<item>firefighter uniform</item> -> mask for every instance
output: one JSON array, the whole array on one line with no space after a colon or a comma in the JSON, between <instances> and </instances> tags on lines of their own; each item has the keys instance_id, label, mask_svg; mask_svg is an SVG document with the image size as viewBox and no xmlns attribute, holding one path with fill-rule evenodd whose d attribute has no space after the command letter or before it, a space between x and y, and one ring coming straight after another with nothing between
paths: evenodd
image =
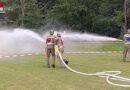
<instances>
[{"instance_id":1,"label":"firefighter uniform","mask_svg":"<svg viewBox=\"0 0 130 90\"><path fill-rule=\"evenodd\" d=\"M62 55L64 52L63 40L61 39L61 35L59 34L57 34L56 42L56 46L57 45L59 50ZM60 67L63 68L65 67L63 63L62 63L60 58L58 54L57 56L58 58L60 63ZM64 59L64 61L67 65L68 63L68 61Z\"/></svg>"},{"instance_id":2,"label":"firefighter uniform","mask_svg":"<svg viewBox=\"0 0 130 90\"><path fill-rule=\"evenodd\" d=\"M128 52L130 54L130 33L127 34L125 34L124 37L124 45L123 58L124 63L126 60L126 56ZM129 54L128 57L128 61L130 61L130 56Z\"/></svg>"},{"instance_id":3,"label":"firefighter uniform","mask_svg":"<svg viewBox=\"0 0 130 90\"><path fill-rule=\"evenodd\" d=\"M51 34L53 33L50 33L50 37L49 35L46 39L46 49L47 63L47 67L50 68L50 53L52 56L52 67L55 68L55 48L54 50L55 42L55 36L53 35L55 33Z\"/></svg>"}]
</instances>

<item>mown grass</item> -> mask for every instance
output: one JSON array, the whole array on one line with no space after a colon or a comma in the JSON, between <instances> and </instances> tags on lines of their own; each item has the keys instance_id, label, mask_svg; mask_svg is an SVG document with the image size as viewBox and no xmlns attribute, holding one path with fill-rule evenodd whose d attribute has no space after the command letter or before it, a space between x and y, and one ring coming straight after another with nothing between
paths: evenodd
<instances>
[{"instance_id":1,"label":"mown grass","mask_svg":"<svg viewBox=\"0 0 130 90\"><path fill-rule=\"evenodd\" d=\"M66 69L67 68L63 69L59 68L59 63L57 59L56 62L56 67L55 69L46 67L46 60L45 55L38 55L36 56L32 56L18 57L14 58L0 59L0 90L130 90L130 88L126 88L113 86L108 84L105 80L106 79L94 76L85 76L73 73ZM128 62L122 62L122 54L118 54L114 53L116 54L67 54L63 57L69 60L69 66L79 71L89 73L94 73L109 70L119 70L123 72L121 75L121 76L128 77L130 78L130 72L129 67L130 69L130 63Z\"/></svg>"},{"instance_id":2,"label":"mown grass","mask_svg":"<svg viewBox=\"0 0 130 90\"><path fill-rule=\"evenodd\" d=\"M65 44L65 50L68 51L122 51L124 47L124 46L123 42L115 42L117 43L113 42L88 42L82 43L84 42L76 43L72 42L74 43L69 43Z\"/></svg>"},{"instance_id":3,"label":"mown grass","mask_svg":"<svg viewBox=\"0 0 130 90\"><path fill-rule=\"evenodd\" d=\"M115 42L111 43L104 43L103 47L102 45L102 50L105 51L122 51L124 48L124 43L122 42L113 43Z\"/></svg>"}]
</instances>

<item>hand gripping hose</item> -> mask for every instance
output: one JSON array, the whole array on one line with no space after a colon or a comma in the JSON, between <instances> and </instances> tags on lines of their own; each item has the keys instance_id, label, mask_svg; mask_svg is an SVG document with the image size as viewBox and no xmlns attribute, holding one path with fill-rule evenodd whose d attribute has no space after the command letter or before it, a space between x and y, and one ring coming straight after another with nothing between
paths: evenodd
<instances>
[{"instance_id":1,"label":"hand gripping hose","mask_svg":"<svg viewBox=\"0 0 130 90\"><path fill-rule=\"evenodd\" d=\"M108 71L93 73L85 73L77 71L71 68L67 65L65 63L59 50L57 46L55 47L58 49L58 53L60 58L62 62L65 66L66 68L75 73L77 73L83 75L87 75L91 76L89 75L93 76L97 76L101 77L106 78L106 81L110 84L116 86L126 87L130 87L130 85L126 85L114 83L110 81L110 79L119 81L130 82L130 79L118 76L116 76L122 73L119 71ZM114 73L115 74L110 74L110 73Z\"/></svg>"}]
</instances>

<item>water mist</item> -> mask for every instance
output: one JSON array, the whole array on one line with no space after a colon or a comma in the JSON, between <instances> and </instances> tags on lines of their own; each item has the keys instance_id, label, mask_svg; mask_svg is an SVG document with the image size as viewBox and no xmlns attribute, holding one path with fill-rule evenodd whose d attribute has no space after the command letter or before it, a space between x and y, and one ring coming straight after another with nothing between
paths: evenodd
<instances>
[{"instance_id":1,"label":"water mist","mask_svg":"<svg viewBox=\"0 0 130 90\"><path fill-rule=\"evenodd\" d=\"M6 55L13 54L26 53L39 52L43 52L44 50L45 40L36 33L27 29L15 28L17 29L8 30L10 29L0 29L0 55Z\"/></svg>"},{"instance_id":2,"label":"water mist","mask_svg":"<svg viewBox=\"0 0 130 90\"><path fill-rule=\"evenodd\" d=\"M31 53L44 52L45 44L45 38L49 35L49 31L45 32L42 32L42 35L39 34L28 29L16 28L14 29L0 28L0 55L10 55L14 54ZM70 43L72 47L73 46L74 50L73 48L73 51L76 50L76 48L78 49L77 47L75 48L74 49L75 46L74 45L77 45L74 43L87 42L96 42L107 41L105 42L110 41L120 41L120 40L113 38L102 36L90 34L82 34L75 32L66 32L61 31L58 33L60 33L63 39L65 47L66 50L68 46L69 47L70 47L69 45Z\"/></svg>"}]
</instances>

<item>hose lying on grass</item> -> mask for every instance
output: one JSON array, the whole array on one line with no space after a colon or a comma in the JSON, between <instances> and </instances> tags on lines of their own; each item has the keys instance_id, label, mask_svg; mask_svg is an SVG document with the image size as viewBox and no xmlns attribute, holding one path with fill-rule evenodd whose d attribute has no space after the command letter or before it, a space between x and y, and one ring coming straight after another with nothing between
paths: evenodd
<instances>
[{"instance_id":1,"label":"hose lying on grass","mask_svg":"<svg viewBox=\"0 0 130 90\"><path fill-rule=\"evenodd\" d=\"M67 65L65 63L59 50L57 46L56 47L58 51L59 56L62 62L65 66L66 68L73 72L83 75L89 75L102 77L107 79L105 80L110 84L116 86L126 87L130 87L130 85L117 84L110 81L110 79L119 81L130 82L130 79L118 76L116 76L122 73L119 71L107 71L94 73L90 74L92 73L85 73L77 71L71 68ZM110 74L110 73L114 73L115 74Z\"/></svg>"}]
</instances>

